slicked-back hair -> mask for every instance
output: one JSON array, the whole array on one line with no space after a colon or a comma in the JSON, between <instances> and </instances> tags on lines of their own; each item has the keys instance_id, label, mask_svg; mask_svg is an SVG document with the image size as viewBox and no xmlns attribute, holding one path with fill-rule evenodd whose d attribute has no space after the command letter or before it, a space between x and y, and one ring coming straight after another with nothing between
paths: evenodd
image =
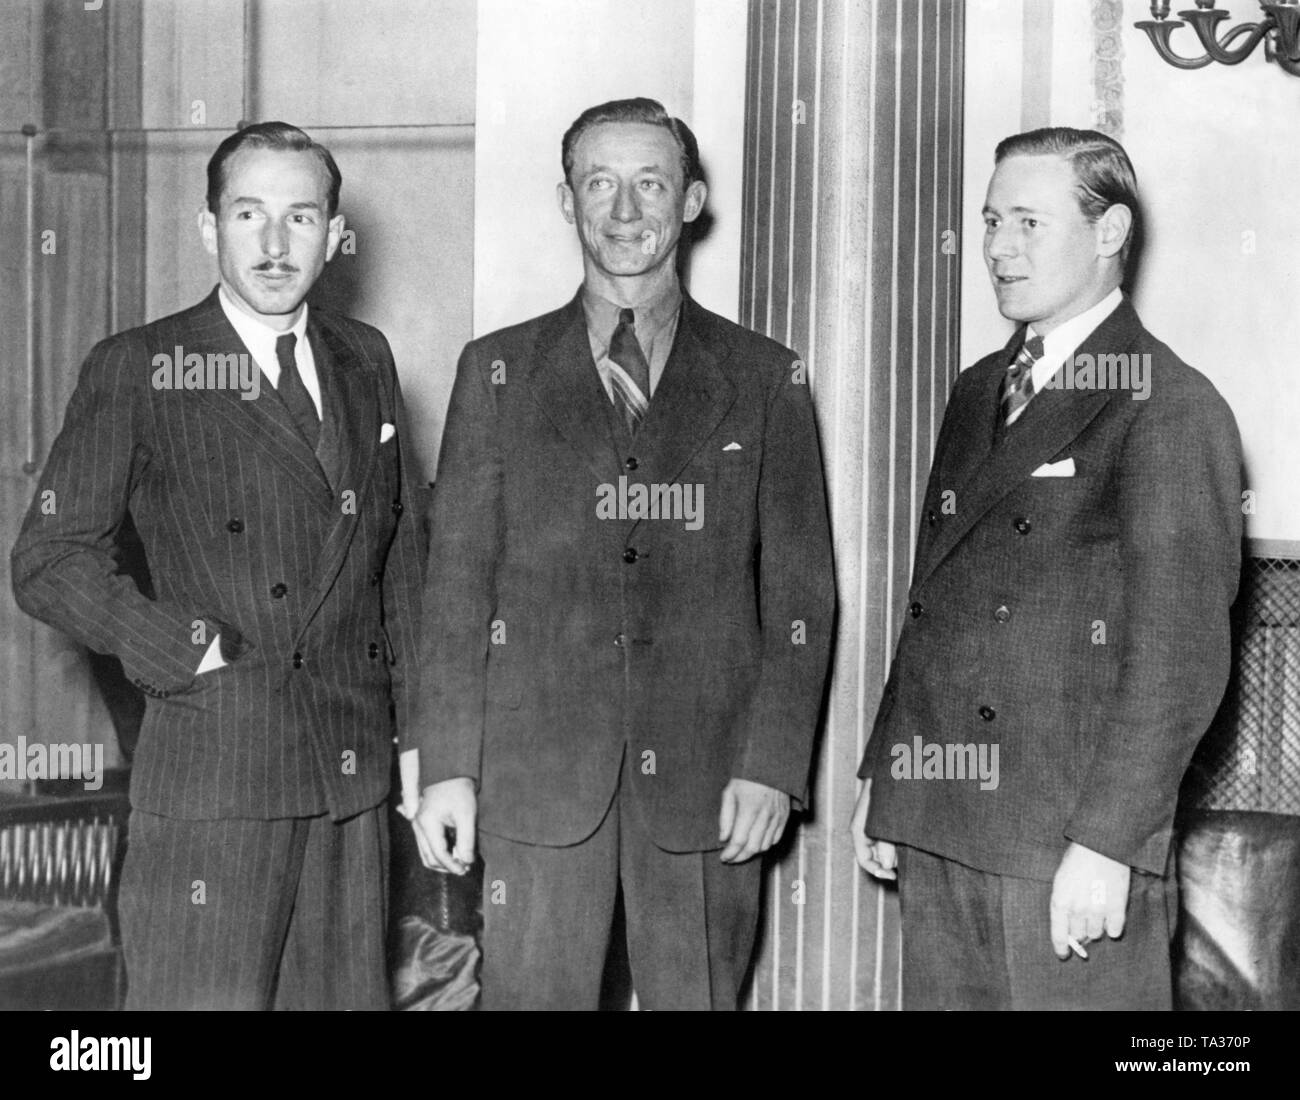
<instances>
[{"instance_id":1,"label":"slicked-back hair","mask_svg":"<svg viewBox=\"0 0 1300 1100\"><path fill-rule=\"evenodd\" d=\"M658 126L668 131L673 137L679 148L684 188L702 177L697 142L691 130L683 121L669 115L660 102L643 97L612 101L589 108L581 113L564 134L561 151L564 179L570 183L576 143L583 133L594 126L606 123L637 123Z\"/></svg>"},{"instance_id":2,"label":"slicked-back hair","mask_svg":"<svg viewBox=\"0 0 1300 1100\"><path fill-rule=\"evenodd\" d=\"M1095 222L1114 204L1124 204L1132 213L1132 225L1120 253L1121 266L1126 267L1130 253L1141 237L1142 225L1135 172L1127 154L1121 145L1112 138L1097 131L1060 127L1048 127L1010 136L999 143L995 152L995 165L1012 156L1058 155L1070 162L1076 181L1076 194L1081 211L1088 221Z\"/></svg>"},{"instance_id":3,"label":"slicked-back hair","mask_svg":"<svg viewBox=\"0 0 1300 1100\"><path fill-rule=\"evenodd\" d=\"M244 149L271 149L281 151L309 152L315 155L325 169L329 179L328 200L328 216L333 217L337 211L341 185L341 174L332 155L326 147L316 142L305 131L284 122L270 121L248 125L230 135L221 142L208 162L206 203L209 211L216 216L225 180L227 162L236 153Z\"/></svg>"}]
</instances>

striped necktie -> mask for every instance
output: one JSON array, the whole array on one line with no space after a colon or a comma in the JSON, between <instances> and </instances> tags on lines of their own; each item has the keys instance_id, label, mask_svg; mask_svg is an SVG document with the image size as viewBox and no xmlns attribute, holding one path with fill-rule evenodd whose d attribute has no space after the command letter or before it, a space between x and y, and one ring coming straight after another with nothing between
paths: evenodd
<instances>
[{"instance_id":1,"label":"striped necktie","mask_svg":"<svg viewBox=\"0 0 1300 1100\"><path fill-rule=\"evenodd\" d=\"M618 324L610 340L608 357L616 368L610 372L611 388L615 405L622 416L631 434L635 435L646 413L649 399L649 365L636 337L634 327L634 311L628 307L620 310Z\"/></svg>"},{"instance_id":2,"label":"striped necktie","mask_svg":"<svg viewBox=\"0 0 1300 1100\"><path fill-rule=\"evenodd\" d=\"M1008 425L1014 422L1034 394L1032 366L1044 353L1042 337L1034 336L1025 340L1015 359L1009 366L1002 385L1001 403L1003 423Z\"/></svg>"}]
</instances>

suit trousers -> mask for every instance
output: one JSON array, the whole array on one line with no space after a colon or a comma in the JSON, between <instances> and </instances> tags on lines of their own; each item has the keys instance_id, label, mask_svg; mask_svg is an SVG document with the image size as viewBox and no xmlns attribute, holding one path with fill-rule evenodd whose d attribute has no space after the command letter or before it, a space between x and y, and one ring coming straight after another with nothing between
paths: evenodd
<instances>
[{"instance_id":1,"label":"suit trousers","mask_svg":"<svg viewBox=\"0 0 1300 1100\"><path fill-rule=\"evenodd\" d=\"M622 887L632 983L641 1009L735 1010L753 949L759 901L761 856L739 865L721 863L718 851L671 853L658 848L645 830L626 784L622 784L596 833L579 844L563 847L531 845L481 833L478 840L485 864L482 1002L483 1010L597 1010L602 976L611 939L618 889Z\"/></svg>"},{"instance_id":2,"label":"suit trousers","mask_svg":"<svg viewBox=\"0 0 1300 1100\"><path fill-rule=\"evenodd\" d=\"M389 999L384 952L387 902L388 840L386 810L381 806L336 823L326 815L304 818L189 821L133 810L120 890L121 930L128 982L127 1009L388 1009Z\"/></svg>"},{"instance_id":3,"label":"suit trousers","mask_svg":"<svg viewBox=\"0 0 1300 1100\"><path fill-rule=\"evenodd\" d=\"M1169 1010L1172 1006L1170 947L1177 911L1177 886L1172 877L1132 872L1124 932L1117 940L1106 938L1086 944L1087 958L1058 959L1051 944L1049 911L1052 883L986 873L913 847L898 845L898 874L902 928L902 1007L906 1010Z\"/></svg>"}]
</instances>

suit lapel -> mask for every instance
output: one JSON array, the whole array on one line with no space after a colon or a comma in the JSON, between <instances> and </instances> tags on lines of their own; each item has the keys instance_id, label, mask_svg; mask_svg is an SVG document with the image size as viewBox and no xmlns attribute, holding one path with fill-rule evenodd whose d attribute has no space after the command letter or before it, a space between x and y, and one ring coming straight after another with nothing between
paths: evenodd
<instances>
[{"instance_id":1,"label":"suit lapel","mask_svg":"<svg viewBox=\"0 0 1300 1100\"><path fill-rule=\"evenodd\" d=\"M318 560L316 588L300 619L301 634L327 595L346 558L374 472L380 422L377 381L373 369L356 355L348 341L329 325L320 323L313 313L308 328L326 412L322 425L321 454L333 488L332 501L335 516Z\"/></svg>"},{"instance_id":2,"label":"suit lapel","mask_svg":"<svg viewBox=\"0 0 1300 1100\"><path fill-rule=\"evenodd\" d=\"M620 460L610 430L607 409L609 399L601 383L592 357L585 316L579 297L575 296L568 306L555 313L539 335L537 345L539 355L528 368L526 380L529 391L556 428L603 482L617 478Z\"/></svg>"},{"instance_id":3,"label":"suit lapel","mask_svg":"<svg viewBox=\"0 0 1300 1100\"><path fill-rule=\"evenodd\" d=\"M968 406L953 412L960 413L959 419L955 419L951 438L946 441L943 459L945 468L941 470L943 489L954 489L959 495L989 461L995 438L995 420L998 414L1000 384L1005 372L1005 356L999 356L994 366L987 369L987 376L980 380ZM1018 344L1018 339L1013 337L1012 344Z\"/></svg>"},{"instance_id":4,"label":"suit lapel","mask_svg":"<svg viewBox=\"0 0 1300 1100\"><path fill-rule=\"evenodd\" d=\"M979 443L982 423L984 436L995 422L999 373L991 370L992 378L977 390L973 399L982 402L984 407L971 409L963 424L974 451L982 455L963 480L960 474L952 479L957 495L957 511L926 549L925 562L918 562L914 585L923 583L980 519L1043 464L1065 448L1097 416L1114 395L1114 391L1047 389L1035 396L1016 423L1006 430L997 444ZM1126 299L1070 356L1081 353L1097 354L1130 345L1141 325ZM1018 345L1015 337L1007 349Z\"/></svg>"},{"instance_id":5,"label":"suit lapel","mask_svg":"<svg viewBox=\"0 0 1300 1100\"><path fill-rule=\"evenodd\" d=\"M342 336L329 327L313 320L307 328L323 397L324 415L319 451L320 462L336 495L349 488L358 488L357 484L364 471L369 471L377 445L380 428L377 387L372 371L362 363Z\"/></svg>"},{"instance_id":6,"label":"suit lapel","mask_svg":"<svg viewBox=\"0 0 1300 1100\"><path fill-rule=\"evenodd\" d=\"M288 409L259 369L260 390L256 399L244 400L237 389L207 389L188 391L205 404L207 410L223 422L240 445L261 458L275 463L297 482L306 498L322 509L332 507L332 495L316 456L298 430ZM215 290L196 312L191 332L183 335L185 354L245 354L256 368L256 362L225 315Z\"/></svg>"},{"instance_id":7,"label":"suit lapel","mask_svg":"<svg viewBox=\"0 0 1300 1100\"><path fill-rule=\"evenodd\" d=\"M685 296L674 344L644 420L634 441L642 480L649 484L670 484L718 426L738 397L736 388L722 366L731 348L721 339L703 311Z\"/></svg>"}]
</instances>

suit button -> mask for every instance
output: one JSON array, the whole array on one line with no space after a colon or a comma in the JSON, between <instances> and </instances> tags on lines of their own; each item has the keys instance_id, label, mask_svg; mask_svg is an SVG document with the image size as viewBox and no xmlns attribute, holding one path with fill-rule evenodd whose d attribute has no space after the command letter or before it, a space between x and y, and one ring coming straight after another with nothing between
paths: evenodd
<instances>
[{"instance_id":1,"label":"suit button","mask_svg":"<svg viewBox=\"0 0 1300 1100\"><path fill-rule=\"evenodd\" d=\"M625 643L625 638L624 634L620 633L614 637L614 644L618 647L623 647Z\"/></svg>"},{"instance_id":2,"label":"suit button","mask_svg":"<svg viewBox=\"0 0 1300 1100\"><path fill-rule=\"evenodd\" d=\"M1018 517L1013 521L1015 530L1022 535L1028 534L1032 528L1032 525L1028 519L1024 517Z\"/></svg>"},{"instance_id":3,"label":"suit button","mask_svg":"<svg viewBox=\"0 0 1300 1100\"><path fill-rule=\"evenodd\" d=\"M281 599L287 594L287 586L283 583L276 583L271 587L270 592L271 596L276 599Z\"/></svg>"},{"instance_id":4,"label":"suit button","mask_svg":"<svg viewBox=\"0 0 1300 1100\"><path fill-rule=\"evenodd\" d=\"M400 516L404 510L403 502L394 500L392 504L392 511L395 516Z\"/></svg>"},{"instance_id":5,"label":"suit button","mask_svg":"<svg viewBox=\"0 0 1300 1100\"><path fill-rule=\"evenodd\" d=\"M243 521L237 518L232 518L227 524L227 530L233 534L238 534L244 532L244 525Z\"/></svg>"},{"instance_id":6,"label":"suit button","mask_svg":"<svg viewBox=\"0 0 1300 1100\"><path fill-rule=\"evenodd\" d=\"M380 572L376 571L370 575L369 582L372 586L376 586L380 583L382 576Z\"/></svg>"},{"instance_id":7,"label":"suit button","mask_svg":"<svg viewBox=\"0 0 1300 1100\"><path fill-rule=\"evenodd\" d=\"M625 462L625 468L632 472L638 468L638 460L634 457L628 457Z\"/></svg>"},{"instance_id":8,"label":"suit button","mask_svg":"<svg viewBox=\"0 0 1300 1100\"><path fill-rule=\"evenodd\" d=\"M295 669L302 669L304 661L303 655L299 652L295 652L292 656L292 667Z\"/></svg>"},{"instance_id":9,"label":"suit button","mask_svg":"<svg viewBox=\"0 0 1300 1100\"><path fill-rule=\"evenodd\" d=\"M938 521L938 514L932 509L927 512L927 520L930 526L935 525Z\"/></svg>"},{"instance_id":10,"label":"suit button","mask_svg":"<svg viewBox=\"0 0 1300 1100\"><path fill-rule=\"evenodd\" d=\"M980 707L978 712L980 717L986 722L995 720L996 715L996 711L992 708L986 705Z\"/></svg>"},{"instance_id":11,"label":"suit button","mask_svg":"<svg viewBox=\"0 0 1300 1100\"><path fill-rule=\"evenodd\" d=\"M377 643L371 642L368 646L367 650L369 658L373 660L377 658L379 654L379 647Z\"/></svg>"},{"instance_id":12,"label":"suit button","mask_svg":"<svg viewBox=\"0 0 1300 1100\"><path fill-rule=\"evenodd\" d=\"M635 563L638 559L638 552L635 548L629 547L623 553L623 560L629 564Z\"/></svg>"},{"instance_id":13,"label":"suit button","mask_svg":"<svg viewBox=\"0 0 1300 1100\"><path fill-rule=\"evenodd\" d=\"M1004 623L1008 622L1011 616L1010 610L1004 605L997 607L994 613L994 619L1000 623Z\"/></svg>"},{"instance_id":14,"label":"suit button","mask_svg":"<svg viewBox=\"0 0 1300 1100\"><path fill-rule=\"evenodd\" d=\"M919 618L924 612L924 608L922 604L918 602L914 602L909 606L910 613L913 618Z\"/></svg>"}]
</instances>

